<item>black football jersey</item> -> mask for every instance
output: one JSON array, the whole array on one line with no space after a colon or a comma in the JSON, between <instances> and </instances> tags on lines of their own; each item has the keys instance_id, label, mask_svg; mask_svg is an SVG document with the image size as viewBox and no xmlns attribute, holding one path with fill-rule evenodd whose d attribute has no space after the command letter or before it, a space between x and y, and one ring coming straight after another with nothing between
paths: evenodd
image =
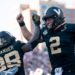
<instances>
[{"instance_id":1,"label":"black football jersey","mask_svg":"<svg viewBox=\"0 0 75 75\"><path fill-rule=\"evenodd\" d=\"M15 42L12 43L12 44L7 47L4 48L0 50L0 72L3 71L8 70L8 69L13 67L16 66L19 68L18 73L17 71L16 75L25 75L24 72L23 61L23 57L24 53L22 49L21 48L23 44L19 41Z\"/></svg>"},{"instance_id":2,"label":"black football jersey","mask_svg":"<svg viewBox=\"0 0 75 75\"><path fill-rule=\"evenodd\" d=\"M51 63L53 68L59 67L61 67L59 66L64 67L71 64L75 63L75 52L74 48L75 42L75 24L66 24L62 26L57 30L55 31L51 30L49 30L44 26L41 30L41 34L43 38L44 42L45 42L48 49L48 51Z\"/></svg>"}]
</instances>

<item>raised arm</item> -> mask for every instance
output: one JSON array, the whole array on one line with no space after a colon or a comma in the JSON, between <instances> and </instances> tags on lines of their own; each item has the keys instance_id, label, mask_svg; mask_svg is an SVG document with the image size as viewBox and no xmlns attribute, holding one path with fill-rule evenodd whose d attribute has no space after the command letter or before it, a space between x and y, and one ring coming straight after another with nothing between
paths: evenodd
<instances>
[{"instance_id":1,"label":"raised arm","mask_svg":"<svg viewBox=\"0 0 75 75\"><path fill-rule=\"evenodd\" d=\"M32 18L34 22L35 26L35 31L32 37L28 43L27 44L22 46L22 48L25 52L28 51L29 51L35 48L40 41L40 36L41 38L40 31L40 16L36 15L33 15Z\"/></svg>"},{"instance_id":2,"label":"raised arm","mask_svg":"<svg viewBox=\"0 0 75 75\"><path fill-rule=\"evenodd\" d=\"M20 13L17 17L17 21L21 29L23 35L26 39L27 40L29 41L31 39L32 35L28 30L25 24L23 15Z\"/></svg>"}]
</instances>

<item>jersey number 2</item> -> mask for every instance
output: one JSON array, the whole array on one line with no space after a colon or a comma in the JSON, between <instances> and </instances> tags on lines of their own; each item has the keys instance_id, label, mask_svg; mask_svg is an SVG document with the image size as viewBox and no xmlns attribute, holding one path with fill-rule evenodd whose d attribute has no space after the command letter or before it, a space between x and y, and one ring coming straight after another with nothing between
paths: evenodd
<instances>
[{"instance_id":1,"label":"jersey number 2","mask_svg":"<svg viewBox=\"0 0 75 75\"><path fill-rule=\"evenodd\" d=\"M56 36L57 37L51 37L49 41L51 42L50 46L51 52L51 54L56 54L61 53L61 48L57 47L60 45L60 37ZM54 41L56 42L53 42Z\"/></svg>"}]
</instances>

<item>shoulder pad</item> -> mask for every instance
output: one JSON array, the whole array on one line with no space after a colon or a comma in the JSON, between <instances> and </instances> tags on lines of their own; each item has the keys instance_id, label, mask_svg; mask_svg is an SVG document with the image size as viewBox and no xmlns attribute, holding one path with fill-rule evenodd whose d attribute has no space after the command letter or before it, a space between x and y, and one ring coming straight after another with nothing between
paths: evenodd
<instances>
[{"instance_id":1,"label":"shoulder pad","mask_svg":"<svg viewBox=\"0 0 75 75\"><path fill-rule=\"evenodd\" d=\"M66 24L65 27L66 31L71 32L75 32L75 24L74 24L68 23L70 24Z\"/></svg>"}]
</instances>

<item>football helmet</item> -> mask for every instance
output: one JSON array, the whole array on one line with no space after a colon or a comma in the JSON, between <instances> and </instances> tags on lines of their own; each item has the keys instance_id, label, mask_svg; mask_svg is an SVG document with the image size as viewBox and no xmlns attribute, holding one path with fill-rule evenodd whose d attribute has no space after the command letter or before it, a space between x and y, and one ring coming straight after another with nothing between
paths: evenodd
<instances>
[{"instance_id":1,"label":"football helmet","mask_svg":"<svg viewBox=\"0 0 75 75\"><path fill-rule=\"evenodd\" d=\"M52 29L56 28L57 26L63 23L64 23L65 20L64 19L63 11L59 8L57 7L52 7L48 8L45 14L42 19L46 22L48 18L49 20L50 18L54 20L52 24Z\"/></svg>"},{"instance_id":2,"label":"football helmet","mask_svg":"<svg viewBox=\"0 0 75 75\"><path fill-rule=\"evenodd\" d=\"M10 45L11 44L13 44L11 43L15 41L15 37L13 37L9 32L5 31L1 31L0 34L0 48L3 48Z\"/></svg>"}]
</instances>

